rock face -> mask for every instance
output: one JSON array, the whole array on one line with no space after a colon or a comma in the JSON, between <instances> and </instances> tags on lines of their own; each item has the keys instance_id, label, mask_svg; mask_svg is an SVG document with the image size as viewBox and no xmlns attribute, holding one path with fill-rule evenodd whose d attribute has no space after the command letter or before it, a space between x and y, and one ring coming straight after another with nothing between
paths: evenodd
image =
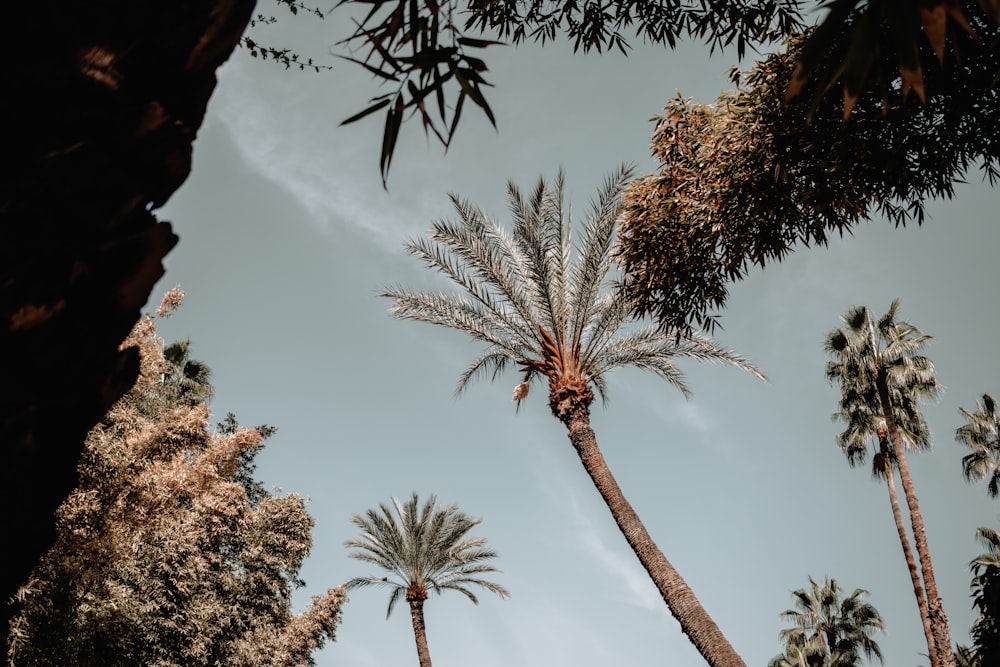
<instances>
[{"instance_id":1,"label":"rock face","mask_svg":"<svg viewBox=\"0 0 1000 667\"><path fill-rule=\"evenodd\" d=\"M118 350L164 270L161 261L178 240L168 223L158 221L153 213L180 185L190 172L192 144L217 81L214 73L236 46L250 18L256 0L182 0L156 3L131 0L11 2L0 21L0 41L7 57L0 74L0 404L0 486L3 494L2 539L4 545L3 602L11 597L54 538L54 510L76 484L76 465L86 433L133 383L139 370L136 350ZM5 640L12 607L3 603L2 626Z\"/></svg>"}]
</instances>

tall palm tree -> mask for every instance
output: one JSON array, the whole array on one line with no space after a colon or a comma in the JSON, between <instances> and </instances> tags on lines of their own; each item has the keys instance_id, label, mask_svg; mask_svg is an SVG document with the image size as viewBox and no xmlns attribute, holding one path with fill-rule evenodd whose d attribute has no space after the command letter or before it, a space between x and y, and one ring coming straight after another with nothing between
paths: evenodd
<instances>
[{"instance_id":1,"label":"tall palm tree","mask_svg":"<svg viewBox=\"0 0 1000 667\"><path fill-rule=\"evenodd\" d=\"M977 401L977 410L972 413L960 407L961 412L968 422L956 430L956 441L966 445L973 450L962 459L964 477L971 482L979 481L988 477L988 492L991 497L997 497L1000 492L1000 413L992 396L983 394L981 401Z\"/></svg>"},{"instance_id":2,"label":"tall palm tree","mask_svg":"<svg viewBox=\"0 0 1000 667\"><path fill-rule=\"evenodd\" d=\"M856 667L862 654L868 659L877 658L881 664L883 658L879 645L872 635L877 632L885 632L884 621L875 607L863 600L868 591L856 589L846 597L842 597L842 591L835 579L826 578L821 586L809 577L809 588L792 591L796 607L782 612L781 617L793 623L792 627L781 631L780 636L786 647L785 653L768 663L773 667Z\"/></svg>"},{"instance_id":3,"label":"tall palm tree","mask_svg":"<svg viewBox=\"0 0 1000 667\"><path fill-rule=\"evenodd\" d=\"M370 509L363 515L352 515L352 522L362 531L360 539L346 541L345 546L352 549L351 557L377 566L388 572L387 576L352 577L345 585L348 590L372 585L391 589L386 617L390 616L397 602L402 598L409 604L420 667L431 667L424 620L423 606L430 592L458 591L478 605L478 597L468 588L474 584L507 599L508 593L502 586L484 579L479 575L500 570L486 562L496 557L497 553L485 547L486 539L466 537L467 533L482 521L462 513L455 504L438 508L435 494L430 495L420 508L418 497L415 492L405 504L393 497L392 508L381 502L378 510Z\"/></svg>"},{"instance_id":4,"label":"tall palm tree","mask_svg":"<svg viewBox=\"0 0 1000 667\"><path fill-rule=\"evenodd\" d=\"M847 384L841 382L843 389L838 412L833 414L833 419L845 422L847 428L837 436L837 442L852 467L863 464L867 458L869 442L873 444L872 475L885 481L894 522L910 576L927 644L932 667L941 667L937 655L927 602L921 577L906 528L895 485L894 456L888 441L887 427L880 406L867 400L863 392L856 392L849 378ZM910 392L897 391L893 397L898 432L908 450L919 450L929 447L929 429ZM839 380L840 367L835 364L827 367L832 378Z\"/></svg>"},{"instance_id":5,"label":"tall palm tree","mask_svg":"<svg viewBox=\"0 0 1000 667\"><path fill-rule=\"evenodd\" d=\"M866 307L852 307L841 317L846 328L833 331L827 336L825 348L834 359L827 364L826 374L829 380L841 386L840 413L853 414L881 414L892 448L892 460L899 473L906 500L927 601L927 613L933 638L928 644L933 666L954 667L955 663L946 616L937 589L922 517L905 456L905 446L922 443L917 399L936 396L941 390L934 374L933 362L918 352L931 340L910 323L895 320L900 301L894 300L886 314L874 321ZM915 586L918 605L922 595Z\"/></svg>"},{"instance_id":6,"label":"tall palm tree","mask_svg":"<svg viewBox=\"0 0 1000 667\"><path fill-rule=\"evenodd\" d=\"M581 242L574 252L570 218L563 199L563 176L561 171L551 188L542 178L526 200L514 184L508 183L508 201L513 220L512 235L471 204L452 196L458 220L435 222L430 238L409 242L408 251L459 285L466 294L417 292L390 288L382 295L393 299L390 315L457 329L488 345L460 377L458 393L479 374L495 378L505 370L517 367L523 380L514 391L514 400L523 401L533 380L547 379L550 410L567 428L570 441L626 539L692 643L713 667L739 667L745 665L685 582L660 551L621 490L601 454L589 418L595 390L605 399L607 395L606 373L615 368L632 365L655 373L686 395L690 394L675 360L683 358L731 364L763 379L762 375L742 357L701 335L683 337L651 327L627 327L634 303L618 291L611 291L609 277L614 267L613 246L621 206L620 195L631 174L624 166L609 178L590 207Z\"/></svg>"}]
</instances>

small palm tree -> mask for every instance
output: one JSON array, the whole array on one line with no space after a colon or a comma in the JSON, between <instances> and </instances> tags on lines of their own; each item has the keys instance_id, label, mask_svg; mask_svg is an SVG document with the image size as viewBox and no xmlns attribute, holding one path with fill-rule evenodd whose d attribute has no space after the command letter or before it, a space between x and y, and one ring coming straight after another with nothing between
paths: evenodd
<instances>
[{"instance_id":1,"label":"small palm tree","mask_svg":"<svg viewBox=\"0 0 1000 667\"><path fill-rule=\"evenodd\" d=\"M840 410L834 417L847 418L851 427L861 434L865 420L861 415L880 415L892 447L892 462L899 473L910 516L910 521L927 599L927 615L932 636L928 638L928 648L933 667L955 667L947 619L937 589L922 517L905 456L906 446L921 445L926 439L926 430L917 406L917 399L936 396L940 391L930 359L918 353L931 339L910 323L895 320L900 303L896 299L885 314L875 320L864 306L851 308L841 318L846 327L829 333L826 340L825 349L834 359L827 364L826 374L829 380L841 386ZM915 583L914 589L919 605L922 594ZM842 436L842 443L853 438Z\"/></svg>"},{"instance_id":2,"label":"small palm tree","mask_svg":"<svg viewBox=\"0 0 1000 667\"><path fill-rule=\"evenodd\" d=\"M498 556L495 552L484 547L487 539L466 537L467 533L482 521L462 513L455 504L438 508L435 494L429 495L421 508L415 492L405 504L393 497L392 508L381 502L378 510L370 509L363 515L353 515L352 521L362 532L360 539L347 541L345 547L358 550L351 553L351 557L377 566L387 572L387 576L354 577L345 583L347 589L371 586L386 587L391 590L386 617L390 616L397 602L404 598L409 605L420 667L431 667L424 622L423 605L430 592L458 591L478 605L478 599L469 586L479 586L505 599L510 595L502 586L484 579L479 575L500 570L486 562Z\"/></svg>"},{"instance_id":3,"label":"small palm tree","mask_svg":"<svg viewBox=\"0 0 1000 667\"><path fill-rule=\"evenodd\" d=\"M856 667L862 654L870 661L873 657L883 663L882 651L872 634L885 631L884 621L876 609L863 599L869 593L862 589L855 589L848 597L842 597L842 591L835 579L826 578L821 586L810 577L809 588L792 591L796 607L782 612L781 617L792 622L793 626L781 631L780 637L786 646L785 653L769 662L771 667Z\"/></svg>"},{"instance_id":4,"label":"small palm tree","mask_svg":"<svg viewBox=\"0 0 1000 667\"><path fill-rule=\"evenodd\" d=\"M960 408L961 413L967 420L966 424L957 429L955 437L957 441L966 445L973 450L962 459L964 477L972 483L988 478L988 492L991 497L997 497L1000 492L1000 413L992 396L985 393L977 404L977 409L974 413Z\"/></svg>"},{"instance_id":5,"label":"small palm tree","mask_svg":"<svg viewBox=\"0 0 1000 667\"><path fill-rule=\"evenodd\" d=\"M635 366L655 373L686 395L690 394L675 360L684 358L729 364L764 378L747 360L700 334L683 337L653 327L627 327L635 303L621 292L612 290L609 277L614 267L613 248L623 189L631 175L625 167L610 177L592 205L575 258L568 213L564 205L562 172L551 188L541 179L526 201L516 186L508 183L508 200L513 219L513 235L472 205L452 196L459 219L435 223L431 237L410 242L407 250L460 286L466 295L389 289L382 295L393 299L390 315L458 329L488 346L459 378L458 393L480 374L495 378L505 370L517 367L522 380L513 393L518 404L527 397L532 381L546 379L550 411L566 426L571 443L624 535L688 637L712 667L743 666L743 662L689 588L652 539L615 480L600 451L588 417L595 390L606 399L606 374L616 367Z\"/></svg>"}]
</instances>

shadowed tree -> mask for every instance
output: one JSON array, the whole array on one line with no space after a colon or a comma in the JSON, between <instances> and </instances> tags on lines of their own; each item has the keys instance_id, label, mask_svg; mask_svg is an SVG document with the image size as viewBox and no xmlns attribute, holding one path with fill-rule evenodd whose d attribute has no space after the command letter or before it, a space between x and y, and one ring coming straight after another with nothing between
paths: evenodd
<instances>
[{"instance_id":1,"label":"shadowed tree","mask_svg":"<svg viewBox=\"0 0 1000 667\"><path fill-rule=\"evenodd\" d=\"M508 184L508 201L513 220L513 236L471 204L452 196L458 220L436 222L430 238L410 242L408 251L459 285L466 294L415 292L397 288L382 294L392 299L391 316L432 323L464 332L488 346L460 377L458 392L479 375L495 378L506 370L516 368L523 378L513 394L518 403L527 396L532 380L543 379L548 382L550 411L566 426L571 442L620 529L684 631L709 664L718 667L744 664L687 584L660 551L627 500L601 454L588 417L595 390L606 398L606 374L615 367L632 366L653 372L688 396L689 392L676 361L683 358L729 364L764 378L755 368L742 357L698 333L683 337L651 327L627 327L634 303L610 285L609 275L615 266L612 253L622 191L630 175L624 167L610 177L592 204L574 260L570 218L563 199L563 177L561 172L551 188L541 179L527 200L513 183Z\"/></svg>"},{"instance_id":2,"label":"shadowed tree","mask_svg":"<svg viewBox=\"0 0 1000 667\"><path fill-rule=\"evenodd\" d=\"M968 481L975 482L988 478L988 492L991 497L997 497L1000 492L1000 415L997 411L995 401L991 395L985 393L977 404L977 410L972 413L960 407L961 412L968 422L956 430L956 440L970 447L972 451L962 458L963 474Z\"/></svg>"},{"instance_id":3,"label":"shadowed tree","mask_svg":"<svg viewBox=\"0 0 1000 667\"><path fill-rule=\"evenodd\" d=\"M880 663L884 660L879 646L872 634L885 631L884 622L878 611L863 599L869 593L862 589L855 589L848 597L842 597L842 591L835 579L826 579L821 586L810 577L810 588L793 591L795 608L784 611L780 616L794 625L780 632L780 638L787 645L784 654L773 658L768 667L857 667L862 655L869 660L876 658Z\"/></svg>"},{"instance_id":4,"label":"shadowed tree","mask_svg":"<svg viewBox=\"0 0 1000 667\"><path fill-rule=\"evenodd\" d=\"M980 666L1000 664L1000 532L989 528L981 527L976 530L979 541L988 551L974 558L969 565L973 575L971 586L974 607L979 614L972 627L970 634L973 641L973 652Z\"/></svg>"},{"instance_id":5,"label":"shadowed tree","mask_svg":"<svg viewBox=\"0 0 1000 667\"><path fill-rule=\"evenodd\" d=\"M932 662L947 667L954 667L954 657L945 613L937 589L922 517L905 456L905 446L926 443L926 429L916 404L917 399L936 396L940 390L931 361L918 353L931 339L909 323L895 320L899 303L896 299L884 315L874 321L866 307L853 307L841 317L847 328L834 330L827 336L825 348L833 358L826 366L827 379L841 387L840 411L835 417L845 415L849 423L848 431L842 437L842 445L847 444L850 459L851 441L863 433L865 421L880 415L892 446L892 459L899 472L907 503L927 601L927 611L933 638ZM922 595L915 584L914 591L919 605ZM881 463L884 472L892 473L883 459Z\"/></svg>"},{"instance_id":6,"label":"shadowed tree","mask_svg":"<svg viewBox=\"0 0 1000 667\"><path fill-rule=\"evenodd\" d=\"M455 504L438 508L435 495L430 495L419 508L418 497L415 492L405 504L393 498L393 508L381 502L378 510L370 509L363 515L354 515L351 520L362 532L361 539L346 541L345 547L358 550L351 553L350 557L378 566L387 572L388 576L353 577L344 585L349 589L371 586L387 587L391 590L386 617L390 616L397 602L402 598L409 604L420 667L431 667L424 622L423 606L430 592L458 591L478 605L478 599L469 586L480 586L506 600L508 593L502 586L481 578L482 574L501 571L486 562L496 557L497 553L485 547L486 539L466 537L467 533L482 521L462 513Z\"/></svg>"}]
</instances>

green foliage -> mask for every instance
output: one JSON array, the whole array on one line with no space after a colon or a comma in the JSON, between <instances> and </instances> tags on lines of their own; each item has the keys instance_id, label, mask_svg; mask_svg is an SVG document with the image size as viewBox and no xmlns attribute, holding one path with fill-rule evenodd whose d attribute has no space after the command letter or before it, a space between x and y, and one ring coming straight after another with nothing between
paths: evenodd
<instances>
[{"instance_id":1,"label":"green foliage","mask_svg":"<svg viewBox=\"0 0 1000 667\"><path fill-rule=\"evenodd\" d=\"M143 371L136 385L89 435L79 469L80 485L57 511L58 538L18 595L21 611L12 624L8 654L12 665L312 665L311 652L333 637L345 596L339 587L313 599L311 610L295 616L291 611L291 593L301 584L297 574L310 548L313 522L298 496L272 497L252 478L253 460L263 441L263 432L240 427L230 415L215 434L210 430L208 406L192 397L209 395L207 366L187 357L187 345L167 347L167 357L150 318L139 322L129 342L140 345ZM190 373L173 374L180 368L198 368L196 386L184 384Z\"/></svg>"},{"instance_id":2,"label":"green foliage","mask_svg":"<svg viewBox=\"0 0 1000 667\"><path fill-rule=\"evenodd\" d=\"M878 611L863 599L869 594L864 589L856 589L845 598L837 580L826 578L821 586L809 577L809 588L793 591L795 608L784 611L780 617L792 623L792 627L781 631L780 636L785 645L785 652L769 661L769 667L857 667L862 655L869 660L874 658L883 663L882 651L872 635L885 632L885 624Z\"/></svg>"},{"instance_id":3,"label":"green foliage","mask_svg":"<svg viewBox=\"0 0 1000 667\"><path fill-rule=\"evenodd\" d=\"M737 90L720 96L714 105L694 104L682 98L672 99L657 121L652 140L653 154L662 164L658 172L635 180L627 191L620 254L625 269L624 288L637 302L637 312L653 314L665 328L687 331L699 326L711 330L728 295L728 283L743 278L751 268L781 260L798 245L825 245L832 235L848 233L859 222L880 215L897 225L924 221L926 199L953 197L954 187L978 161L991 182L1000 176L1000 108L991 79L1000 68L1000 50L981 50L946 70L926 71L925 78L938 90L923 106L915 100L905 102L899 80L886 91L869 90L859 96L845 124L841 101L824 104L811 120L808 102L818 83L808 81L801 97L786 104L786 91L803 48L803 37L792 39L784 52L772 54L744 73L732 73ZM1000 36L1000 29L983 32L989 40ZM883 107L881 92L887 92L888 104Z\"/></svg>"}]
</instances>

